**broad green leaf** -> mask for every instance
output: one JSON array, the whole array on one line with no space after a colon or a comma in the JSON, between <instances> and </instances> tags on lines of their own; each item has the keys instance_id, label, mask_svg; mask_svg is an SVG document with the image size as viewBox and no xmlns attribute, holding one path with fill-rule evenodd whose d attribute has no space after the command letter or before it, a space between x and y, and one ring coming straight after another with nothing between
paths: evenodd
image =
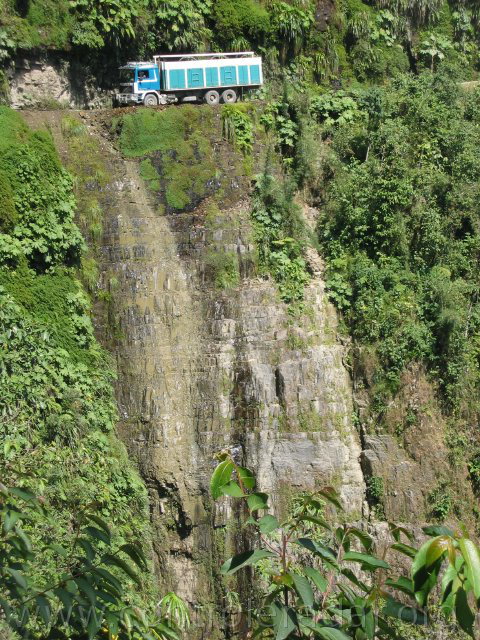
<instances>
[{"instance_id":1,"label":"broad green leaf","mask_svg":"<svg viewBox=\"0 0 480 640\"><path fill-rule=\"evenodd\" d=\"M317 588L322 593L327 589L328 583L325 577L316 569L312 567L304 567L303 570L306 575L310 578Z\"/></svg>"},{"instance_id":2,"label":"broad green leaf","mask_svg":"<svg viewBox=\"0 0 480 640\"><path fill-rule=\"evenodd\" d=\"M46 625L50 624L51 614L50 605L46 597L42 595L35 596L35 601L38 609L39 615Z\"/></svg>"},{"instance_id":3,"label":"broad green leaf","mask_svg":"<svg viewBox=\"0 0 480 640\"><path fill-rule=\"evenodd\" d=\"M259 510L268 508L268 495L264 493L252 493L247 498L247 503L250 510L252 512Z\"/></svg>"},{"instance_id":4,"label":"broad green leaf","mask_svg":"<svg viewBox=\"0 0 480 640\"><path fill-rule=\"evenodd\" d=\"M351 582L361 589L362 591L366 593L370 591L370 588L357 577L350 569L343 567L341 570L341 574L348 578Z\"/></svg>"},{"instance_id":5,"label":"broad green leaf","mask_svg":"<svg viewBox=\"0 0 480 640\"><path fill-rule=\"evenodd\" d=\"M128 555L138 568L143 569L147 569L147 562L143 551L140 546L130 543L128 543L121 546L119 550Z\"/></svg>"},{"instance_id":6,"label":"broad green leaf","mask_svg":"<svg viewBox=\"0 0 480 640\"><path fill-rule=\"evenodd\" d=\"M55 595L56 595L63 605L65 612L69 613L73 605L74 599L71 593L64 589L60 587L54 590Z\"/></svg>"},{"instance_id":7,"label":"broad green leaf","mask_svg":"<svg viewBox=\"0 0 480 640\"><path fill-rule=\"evenodd\" d=\"M285 640L296 628L296 615L293 610L282 605L275 601L270 607L270 613L275 634L275 640Z\"/></svg>"},{"instance_id":8,"label":"broad green leaf","mask_svg":"<svg viewBox=\"0 0 480 640\"><path fill-rule=\"evenodd\" d=\"M406 605L392 598L388 598L387 602L383 610L384 615L393 617L412 624L423 625L427 624L427 617L423 612L415 608Z\"/></svg>"},{"instance_id":9,"label":"broad green leaf","mask_svg":"<svg viewBox=\"0 0 480 640\"><path fill-rule=\"evenodd\" d=\"M108 536L112 535L109 527L107 523L101 518L97 515L96 514L88 513L87 516L88 519L94 521Z\"/></svg>"},{"instance_id":10,"label":"broad green leaf","mask_svg":"<svg viewBox=\"0 0 480 640\"><path fill-rule=\"evenodd\" d=\"M375 632L375 618L372 609L367 600L362 597L356 597L354 601L355 601L353 620L360 628L365 640L373 640Z\"/></svg>"},{"instance_id":11,"label":"broad green leaf","mask_svg":"<svg viewBox=\"0 0 480 640\"><path fill-rule=\"evenodd\" d=\"M467 594L463 587L460 587L457 591L455 601L455 613L458 624L467 634L474 638L473 626L475 619L475 617L470 608L468 602Z\"/></svg>"},{"instance_id":12,"label":"broad green leaf","mask_svg":"<svg viewBox=\"0 0 480 640\"><path fill-rule=\"evenodd\" d=\"M15 526L16 522L22 518L21 512L15 509L9 509L4 513L3 527L6 534Z\"/></svg>"},{"instance_id":13,"label":"broad green leaf","mask_svg":"<svg viewBox=\"0 0 480 640\"><path fill-rule=\"evenodd\" d=\"M409 545L399 542L392 545L391 549L399 552L413 559L417 553L417 549Z\"/></svg>"},{"instance_id":14,"label":"broad green leaf","mask_svg":"<svg viewBox=\"0 0 480 640\"><path fill-rule=\"evenodd\" d=\"M105 602L106 602L115 606L118 606L118 598L117 598L107 591L103 590L96 590L95 593L97 598L99 598Z\"/></svg>"},{"instance_id":15,"label":"broad green leaf","mask_svg":"<svg viewBox=\"0 0 480 640\"><path fill-rule=\"evenodd\" d=\"M14 487L9 487L8 492L20 498L26 502L37 502L37 496L29 490L24 488Z\"/></svg>"},{"instance_id":16,"label":"broad green leaf","mask_svg":"<svg viewBox=\"0 0 480 640\"><path fill-rule=\"evenodd\" d=\"M254 475L249 469L239 466L237 468L237 474L243 485L246 489L253 489L256 483Z\"/></svg>"},{"instance_id":17,"label":"broad green leaf","mask_svg":"<svg viewBox=\"0 0 480 640\"><path fill-rule=\"evenodd\" d=\"M94 606L96 605L96 597L95 590L88 580L83 577L78 577L74 579L79 589L88 599L91 605Z\"/></svg>"},{"instance_id":18,"label":"broad green leaf","mask_svg":"<svg viewBox=\"0 0 480 640\"><path fill-rule=\"evenodd\" d=\"M50 548L54 551L60 556L64 558L65 558L69 557L70 553L66 548L58 544L54 543L50 545Z\"/></svg>"},{"instance_id":19,"label":"broad green leaf","mask_svg":"<svg viewBox=\"0 0 480 640\"><path fill-rule=\"evenodd\" d=\"M218 499L222 494L221 488L230 481L234 468L233 463L228 459L219 463L212 475L210 483L210 489L212 496L214 500Z\"/></svg>"},{"instance_id":20,"label":"broad green leaf","mask_svg":"<svg viewBox=\"0 0 480 640\"><path fill-rule=\"evenodd\" d=\"M321 496L332 504L339 510L344 510L339 500L338 494L333 487L327 487L318 492Z\"/></svg>"},{"instance_id":21,"label":"broad green leaf","mask_svg":"<svg viewBox=\"0 0 480 640\"><path fill-rule=\"evenodd\" d=\"M371 536L366 532L359 529L355 527L348 528L348 534L357 537L360 541L367 552L371 551L373 544L373 540Z\"/></svg>"},{"instance_id":22,"label":"broad green leaf","mask_svg":"<svg viewBox=\"0 0 480 640\"><path fill-rule=\"evenodd\" d=\"M315 542L308 538L299 538L295 543L320 556L335 566L336 566L336 557L332 550L326 546L320 543Z\"/></svg>"},{"instance_id":23,"label":"broad green leaf","mask_svg":"<svg viewBox=\"0 0 480 640\"><path fill-rule=\"evenodd\" d=\"M256 563L258 560L274 556L275 554L269 551L261 549L257 549L244 552L233 557L228 560L221 566L221 573L230 575L242 568Z\"/></svg>"},{"instance_id":24,"label":"broad green leaf","mask_svg":"<svg viewBox=\"0 0 480 640\"><path fill-rule=\"evenodd\" d=\"M426 566L428 567L435 563L436 561L446 553L451 542L451 538L446 536L439 536L434 538L431 543L427 550L426 557Z\"/></svg>"},{"instance_id":25,"label":"broad green leaf","mask_svg":"<svg viewBox=\"0 0 480 640\"><path fill-rule=\"evenodd\" d=\"M77 544L81 547L85 554L89 562L91 562L95 559L96 551L88 540L84 538L79 538Z\"/></svg>"},{"instance_id":26,"label":"broad green leaf","mask_svg":"<svg viewBox=\"0 0 480 640\"><path fill-rule=\"evenodd\" d=\"M167 625L163 623L157 623L153 628L157 635L159 637L163 639L176 640L180 640L180 637L176 631Z\"/></svg>"},{"instance_id":27,"label":"broad green leaf","mask_svg":"<svg viewBox=\"0 0 480 640\"><path fill-rule=\"evenodd\" d=\"M458 542L466 566L468 579L471 585L476 599L480 600L480 555L479 550L475 543L469 539L465 538L461 538Z\"/></svg>"},{"instance_id":28,"label":"broad green leaf","mask_svg":"<svg viewBox=\"0 0 480 640\"><path fill-rule=\"evenodd\" d=\"M362 568L373 569L371 570L382 569L387 569L391 567L387 562L369 554L352 551L345 553L343 560L345 561L358 562L362 564Z\"/></svg>"},{"instance_id":29,"label":"broad green leaf","mask_svg":"<svg viewBox=\"0 0 480 640\"><path fill-rule=\"evenodd\" d=\"M99 630L101 625L102 619L96 609L89 610L89 618L87 627L87 631L89 640L93 640L96 636Z\"/></svg>"},{"instance_id":30,"label":"broad green leaf","mask_svg":"<svg viewBox=\"0 0 480 640\"><path fill-rule=\"evenodd\" d=\"M266 534L270 533L279 527L279 523L276 517L272 515L268 514L259 519L260 520L256 523L261 531L261 533Z\"/></svg>"},{"instance_id":31,"label":"broad green leaf","mask_svg":"<svg viewBox=\"0 0 480 640\"><path fill-rule=\"evenodd\" d=\"M94 568L96 569L92 569L92 573L96 574L102 578L102 580L106 582L108 586L108 590L114 595L119 598L122 596L123 589L122 585L119 580L108 571L99 567ZM102 584L103 588L107 588L106 584Z\"/></svg>"},{"instance_id":32,"label":"broad green leaf","mask_svg":"<svg viewBox=\"0 0 480 640\"><path fill-rule=\"evenodd\" d=\"M319 637L323 640L351 640L351 637L347 635L339 629L333 627L323 626L313 620L309 621L302 619L302 623L308 628L314 631L315 637Z\"/></svg>"},{"instance_id":33,"label":"broad green leaf","mask_svg":"<svg viewBox=\"0 0 480 640\"><path fill-rule=\"evenodd\" d=\"M389 579L386 580L385 584L403 592L412 597L414 597L414 593L412 580L405 577L399 577L397 580Z\"/></svg>"},{"instance_id":34,"label":"broad green leaf","mask_svg":"<svg viewBox=\"0 0 480 640\"><path fill-rule=\"evenodd\" d=\"M295 573L291 573L295 588L298 593L302 599L304 605L308 607L312 607L314 603L314 597L312 589L309 582L307 578L301 575Z\"/></svg>"},{"instance_id":35,"label":"broad green leaf","mask_svg":"<svg viewBox=\"0 0 480 640\"><path fill-rule=\"evenodd\" d=\"M14 580L21 588L26 589L28 585L26 577L19 571L10 567L6 567L6 572L10 574Z\"/></svg>"},{"instance_id":36,"label":"broad green leaf","mask_svg":"<svg viewBox=\"0 0 480 640\"><path fill-rule=\"evenodd\" d=\"M453 530L449 529L449 528L442 525L432 525L421 528L426 535L433 536L440 536L447 535L451 537L455 535Z\"/></svg>"},{"instance_id":37,"label":"broad green leaf","mask_svg":"<svg viewBox=\"0 0 480 640\"><path fill-rule=\"evenodd\" d=\"M220 489L223 495L232 497L239 498L243 497L244 495L239 485L235 481L231 481L221 487Z\"/></svg>"},{"instance_id":38,"label":"broad green leaf","mask_svg":"<svg viewBox=\"0 0 480 640\"><path fill-rule=\"evenodd\" d=\"M109 546L111 543L111 536L104 531L95 527L88 526L83 529L83 532L87 534L92 537L101 541L105 544Z\"/></svg>"},{"instance_id":39,"label":"broad green leaf","mask_svg":"<svg viewBox=\"0 0 480 640\"><path fill-rule=\"evenodd\" d=\"M460 555L456 557L455 565L449 564L446 569L442 578L441 584L442 590L442 599L444 600L451 594L454 589L454 584L455 582L459 583L459 578L458 580L460 570L464 563L464 558Z\"/></svg>"},{"instance_id":40,"label":"broad green leaf","mask_svg":"<svg viewBox=\"0 0 480 640\"><path fill-rule=\"evenodd\" d=\"M441 558L431 565L427 567L427 553L431 543L430 539L422 545L418 551L413 561L411 569L416 600L420 606L424 606L428 599L429 594L436 584L442 562Z\"/></svg>"},{"instance_id":41,"label":"broad green leaf","mask_svg":"<svg viewBox=\"0 0 480 640\"><path fill-rule=\"evenodd\" d=\"M135 582L139 585L141 584L139 577L135 572L131 566L121 558L115 555L109 554L104 554L102 557L102 562L106 563L106 564L115 566L119 568L126 574Z\"/></svg>"}]
</instances>

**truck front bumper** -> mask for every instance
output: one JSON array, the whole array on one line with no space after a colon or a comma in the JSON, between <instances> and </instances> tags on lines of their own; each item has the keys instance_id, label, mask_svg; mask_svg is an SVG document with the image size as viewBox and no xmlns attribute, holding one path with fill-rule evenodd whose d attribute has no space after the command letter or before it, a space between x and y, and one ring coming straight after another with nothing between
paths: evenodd
<instances>
[{"instance_id":1,"label":"truck front bumper","mask_svg":"<svg viewBox=\"0 0 480 640\"><path fill-rule=\"evenodd\" d=\"M119 105L138 104L142 102L142 98L138 94L124 93L116 94L116 100Z\"/></svg>"}]
</instances>

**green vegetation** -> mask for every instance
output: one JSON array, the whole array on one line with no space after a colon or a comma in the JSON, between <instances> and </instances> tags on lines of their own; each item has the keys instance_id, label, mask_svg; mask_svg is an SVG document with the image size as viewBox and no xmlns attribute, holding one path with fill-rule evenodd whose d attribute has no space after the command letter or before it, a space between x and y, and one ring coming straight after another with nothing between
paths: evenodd
<instances>
[{"instance_id":1,"label":"green vegetation","mask_svg":"<svg viewBox=\"0 0 480 640\"><path fill-rule=\"evenodd\" d=\"M211 250L205 258L207 270L211 272L214 283L220 289L224 289L237 286L239 284L240 278L238 258L236 254L232 252L219 252Z\"/></svg>"},{"instance_id":2,"label":"green vegetation","mask_svg":"<svg viewBox=\"0 0 480 640\"><path fill-rule=\"evenodd\" d=\"M464 473L441 470L424 493L424 509L436 522L471 514L471 505L458 501L459 483L469 477L475 496L480 492L479 418L480 414L480 210L480 89L463 90L459 83L479 77L480 11L475 0L342 0L320 3L315 0L4 0L0 12L0 101L7 101L7 68L17 53L57 51L102 67L164 51L255 50L263 56L267 81L259 108L247 102L220 107L192 106L130 111L113 122L121 152L139 164L140 174L166 214L203 211L214 227L216 203L228 204L227 172L252 178L252 220L256 245L255 274L272 277L295 322L310 276L310 250L319 249L325 261L326 289L341 315L341 329L352 337L351 363L356 386L366 389L371 402L357 422L361 431L394 432L403 445L423 424L423 404L403 410L401 394L417 374L431 383L448 426L445 436L451 467L462 467ZM150 541L146 490L115 433L116 414L112 388L114 366L94 338L88 294L96 292L98 273L95 257L103 231L102 196L111 180L97 142L77 116L62 113L62 130L70 159L67 171L61 164L48 132L31 132L18 114L0 106L0 407L3 454L1 480L11 487L28 487L41 501L0 486L4 536L19 536L19 556L0 565L15 606L31 597L38 606L25 630L46 637L43 625L56 627L61 595L47 593L59 573L72 577L72 560L83 568L69 597L97 606L100 591L119 616L103 630L92 627L87 635L148 637L150 623L132 614L133 631L119 609L151 611L156 595L150 567L137 563L148 578L136 587L130 569L111 561L113 580L123 580L116 594L107 589L112 580L90 570L93 557L110 576L105 556L143 539L148 557ZM392 618L426 623L427 599L443 564L447 564L441 605L447 615L453 607L460 626L473 637L473 593L478 604L478 550L468 539L440 526L425 531L434 538L417 552L402 529L393 528L393 550L413 559L412 579L388 580L389 562L373 552L373 540L357 526L334 527L328 509L339 504L332 490L297 499L293 516L282 524L271 514L256 518L267 506L267 495L254 492L252 474L226 458L213 492L244 499L251 514L244 539L260 540L262 545L224 564L227 577L241 567L255 565L268 594L263 625L266 637L319 637L325 639L391 637ZM240 254L208 247L205 257L205 276L222 290L236 287L246 270ZM367 498L373 518L383 519L387 478L367 477ZM163 613L180 627L188 627L188 616L175 595L162 599ZM302 204L318 210L316 238L303 223ZM101 519L105 540L86 531L88 513ZM318 416L305 411L298 416L303 430L319 430ZM307 343L292 332L287 341L292 349L305 350ZM409 603L401 607L391 590L402 591ZM400 637L426 637L397 626ZM64 637L82 636L74 620L74 631L63 629ZM116 284L113 277L103 299L110 301ZM392 425L385 416L394 405L399 409ZM30 597L24 584L13 571L27 575ZM212 140L222 156L222 164L212 155ZM351 571L357 561L366 577Z\"/></svg>"},{"instance_id":3,"label":"green vegetation","mask_svg":"<svg viewBox=\"0 0 480 640\"><path fill-rule=\"evenodd\" d=\"M34 50L40 48L99 52L90 59L92 63L102 61L106 52L115 64L118 59L147 57L162 50L180 51L237 50L257 49L263 53L268 69L279 80L285 73L296 81L325 84L340 77L343 83L372 83L408 70L436 69L446 63L455 65L468 77L478 72L478 28L480 19L477 4L468 0L344 0L319 6L315 0L172 0L165 2L158 0L54 0L18 2L5 0L0 7L0 60L7 61L17 49Z\"/></svg>"},{"instance_id":4,"label":"green vegetation","mask_svg":"<svg viewBox=\"0 0 480 640\"><path fill-rule=\"evenodd\" d=\"M0 266L0 430L3 451L0 472L3 485L23 487L40 496L49 517L36 519L34 527L25 517L25 530L37 552L34 558L27 557L29 574L35 585L55 584L59 571L69 572L70 556L54 555L47 550L52 541L67 549L75 548L80 514L89 512L101 518L111 527L111 543L116 549L130 542L133 534L145 541L145 551L149 554L149 528L145 488L115 433L117 417L112 385L114 373L109 357L96 342L91 321L89 300L77 277L83 246L80 233L73 220L76 205L70 176L61 166L50 137L46 132L31 132L18 114L2 107L0 111L0 173L2 180L3 209ZM148 577L140 587L126 584L122 592L131 605L150 605L156 591Z\"/></svg>"},{"instance_id":5,"label":"green vegetation","mask_svg":"<svg viewBox=\"0 0 480 640\"><path fill-rule=\"evenodd\" d=\"M241 104L227 104L222 107L222 114L223 132L226 139L233 143L236 148L245 155L249 155L253 149L253 143L254 137L253 124L249 113L251 105L239 103Z\"/></svg>"},{"instance_id":6,"label":"green vegetation","mask_svg":"<svg viewBox=\"0 0 480 640\"><path fill-rule=\"evenodd\" d=\"M191 208L215 189L216 170L212 159L210 143L206 135L214 126L212 110L207 107L195 107L187 105L179 109L168 109L164 111L144 110L124 116L116 125L119 135L119 141L122 152L128 157L144 157L141 164L141 172L151 188L157 191L161 185L163 189L167 212L178 211Z\"/></svg>"},{"instance_id":7,"label":"green vegetation","mask_svg":"<svg viewBox=\"0 0 480 640\"><path fill-rule=\"evenodd\" d=\"M320 116L324 133L331 141L331 150L325 161L331 174L326 190L326 205L319 225L320 239L328 259L327 284L331 297L341 310L353 337L359 344L375 346L380 366L374 377L378 387L393 394L398 390L402 375L412 362L423 361L441 392L445 411L466 418L477 410L474 402L480 381L476 334L479 316L477 259L478 249L478 215L476 202L480 175L480 156L475 141L479 131L477 108L480 93L464 94L458 89L453 76L425 74L419 77L402 77L385 90L375 89L356 96L355 118L346 125L325 113Z\"/></svg>"},{"instance_id":8,"label":"green vegetation","mask_svg":"<svg viewBox=\"0 0 480 640\"><path fill-rule=\"evenodd\" d=\"M254 567L260 577L261 593L253 611L252 632L259 637L273 637L277 640L289 638L319 638L323 640L358 640L380 638L387 639L427 637L421 628L430 629L430 610L435 608L434 595L440 581L440 604L444 622L454 620L469 637L476 638L475 622L480 594L480 549L466 533L458 534L444 526L429 526L422 530L429 539L418 549L412 546L413 536L403 527L389 523L391 546L380 554L375 548L375 541L366 531L349 524L337 525L342 508L337 494L331 487L299 497L290 516L282 522L269 512L269 496L257 489L255 475L248 469L238 465L227 452L219 456L220 461L211 478L211 493L214 500L224 496L240 500L249 516L245 522L254 545L227 560L221 567L221 572L227 579L246 567ZM390 557L402 554L411 566L411 577L393 577ZM412 625L418 625L422 631L417 635ZM360 567L361 575L354 567Z\"/></svg>"},{"instance_id":9,"label":"green vegetation","mask_svg":"<svg viewBox=\"0 0 480 640\"><path fill-rule=\"evenodd\" d=\"M256 186L253 196L253 209L252 213L259 256L260 265L270 273L278 285L281 298L288 303L297 303L303 300L304 288L309 279L305 261L302 255L305 238L304 226L298 206L293 199L294 193L290 184L286 181L282 183L273 174L273 169L267 160L264 173L258 177Z\"/></svg>"},{"instance_id":10,"label":"green vegetation","mask_svg":"<svg viewBox=\"0 0 480 640\"><path fill-rule=\"evenodd\" d=\"M47 271L59 265L71 266L77 262L83 247L82 237L73 220L75 208L71 177L61 166L50 136L44 132L28 132L20 116L5 107L0 107L0 131L3 137L0 141L2 217L0 230L3 234L0 262L12 262L12 256L20 250L31 267L38 271Z\"/></svg>"},{"instance_id":11,"label":"green vegetation","mask_svg":"<svg viewBox=\"0 0 480 640\"><path fill-rule=\"evenodd\" d=\"M79 511L73 523L74 529L71 544L64 546L53 541L45 541L41 547L35 545L27 532L33 528L51 526L51 516L43 501L27 490L0 484L0 578L2 585L0 600L3 615L0 624L2 638L9 628L16 638L93 638L101 636L107 638L150 640L154 638L178 640L178 631L188 626L189 618L184 603L172 593L160 601L165 614L163 619L151 617L128 601L132 584L142 586L138 571L147 571L148 565L140 545L136 542L113 546L111 529L106 522L93 513ZM56 564L57 572L50 582L45 580L45 574L38 576L39 565L47 557Z\"/></svg>"}]
</instances>

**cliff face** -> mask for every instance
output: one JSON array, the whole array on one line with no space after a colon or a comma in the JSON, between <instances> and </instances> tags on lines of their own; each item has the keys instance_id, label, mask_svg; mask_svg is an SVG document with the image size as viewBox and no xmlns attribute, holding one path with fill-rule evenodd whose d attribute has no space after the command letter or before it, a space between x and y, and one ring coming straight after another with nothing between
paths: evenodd
<instances>
[{"instance_id":1,"label":"cliff face","mask_svg":"<svg viewBox=\"0 0 480 640\"><path fill-rule=\"evenodd\" d=\"M337 340L335 312L326 298L318 266L307 288L304 312L294 318L278 296L276 285L258 274L250 218L249 181L242 158L222 138L219 112L209 112L203 133L212 151L210 161L215 179L205 196L187 204L182 212L163 213L165 189L150 190L140 176L138 161L123 158L90 122L91 116L83 113L79 120L89 126L90 136L98 139L97 160L111 178L102 186L93 178L79 188L94 194L104 213L104 231L99 252L103 301L98 307L97 322L100 335L116 356L118 371L117 394L121 420L120 433L138 463L150 493L152 522L155 530L155 554L161 581L193 603L213 603L219 592L214 573L225 553L216 551L226 528L231 541L236 536L233 516L224 504L214 513L207 489L216 451L229 448L256 470L261 488L272 493L276 509L283 510L293 493L329 484L338 487L352 516L362 515L364 486L360 465L360 443L352 422L353 410L350 379L343 362L346 350ZM34 121L47 120L68 164L74 161L69 143L54 116L35 114ZM221 276L222 255L235 261L235 274L226 288Z\"/></svg>"},{"instance_id":2,"label":"cliff face","mask_svg":"<svg viewBox=\"0 0 480 640\"><path fill-rule=\"evenodd\" d=\"M362 436L364 453L354 422L354 398L348 367L348 348L338 338L336 313L325 295L321 262L312 249L308 256L312 277L306 288L304 310L295 314L280 300L275 283L259 273L250 213L251 171L241 156L223 139L220 113L207 107L171 107L167 112L189 121L195 110L198 127L186 128L179 147L130 160L117 151L118 139L111 134L111 114L76 113L74 119L94 146L84 150L90 164L76 187L80 201L103 210L103 228L96 252L100 267L96 320L99 337L117 358L117 392L121 436L138 464L149 491L157 571L162 588L175 590L203 613L220 604L224 595L217 569L231 548L243 544L236 516L226 502L214 508L207 491L215 453L227 448L257 473L259 486L271 494L276 512L283 512L295 493L328 485L337 487L353 520L368 516L362 467L369 478L383 478L383 508L387 517L408 521L423 512L426 493L436 484L434 470L445 464L441 433L436 430L431 389L413 374L407 399L397 401L400 421L408 403L417 393L419 407L433 406L408 434L404 449L393 436ZM70 170L77 172L80 146L71 145L75 130L60 113L27 113L32 124L48 124ZM354 397L361 421L368 421L368 396L358 387ZM210 639L223 632L203 618L200 628ZM260 169L264 160L264 141L259 141L253 162ZM183 183L185 176L199 177L201 182ZM417 446L435 437L436 447ZM162 179L151 172L152 167L163 168ZM308 219L316 212L305 210Z\"/></svg>"}]
</instances>

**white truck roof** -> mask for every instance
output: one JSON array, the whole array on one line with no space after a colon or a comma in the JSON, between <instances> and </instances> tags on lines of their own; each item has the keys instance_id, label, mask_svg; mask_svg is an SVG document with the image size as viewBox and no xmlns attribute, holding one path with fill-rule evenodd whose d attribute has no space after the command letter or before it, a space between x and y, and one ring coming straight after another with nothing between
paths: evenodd
<instances>
[{"instance_id":1,"label":"white truck roof","mask_svg":"<svg viewBox=\"0 0 480 640\"><path fill-rule=\"evenodd\" d=\"M246 52L208 53L182 54L164 54L153 56L156 63L159 60L168 62L188 60L220 59L237 58L250 58L255 57L255 53L251 51Z\"/></svg>"}]
</instances>

